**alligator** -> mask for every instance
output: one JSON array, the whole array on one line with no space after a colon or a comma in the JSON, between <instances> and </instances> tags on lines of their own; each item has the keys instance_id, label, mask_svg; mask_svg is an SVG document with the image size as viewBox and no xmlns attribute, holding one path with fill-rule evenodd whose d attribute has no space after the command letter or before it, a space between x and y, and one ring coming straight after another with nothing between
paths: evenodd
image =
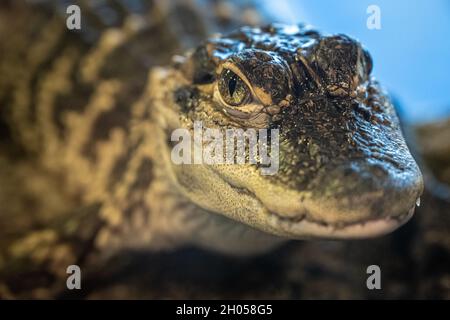
<instances>
[{"instance_id":1,"label":"alligator","mask_svg":"<svg viewBox=\"0 0 450 320\"><path fill-rule=\"evenodd\" d=\"M7 296L24 288L15 288L13 274L32 275L44 269L44 284L65 275L67 264L88 264L99 255L108 257L125 250L157 251L192 245L227 254L244 256L268 252L292 239L358 239L376 237L392 232L410 219L423 191L422 175L405 142L395 109L388 95L371 74L373 61L369 53L357 40L343 34L325 34L305 25L263 24L252 8L219 8L219 2L205 2L205 7L195 7L184 1L169 3L107 1L94 9L86 1L80 4L83 17L81 30L67 30L63 14L46 6L10 2L2 8L0 31L14 30L14 36L1 43L0 71L1 132L1 207L0 292ZM223 131L230 128L279 129L279 171L273 175L260 175L260 164L225 165L221 164L174 164L171 158L173 130L182 128L192 131L197 120L207 127ZM44 295L41 287L34 292L35 296Z\"/></svg>"}]
</instances>

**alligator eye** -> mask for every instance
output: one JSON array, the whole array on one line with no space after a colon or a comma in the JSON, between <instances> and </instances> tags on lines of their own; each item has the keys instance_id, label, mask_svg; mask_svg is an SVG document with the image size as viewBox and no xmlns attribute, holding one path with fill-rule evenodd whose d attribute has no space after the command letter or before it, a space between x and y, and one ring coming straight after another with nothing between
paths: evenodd
<instances>
[{"instance_id":1,"label":"alligator eye","mask_svg":"<svg viewBox=\"0 0 450 320\"><path fill-rule=\"evenodd\" d=\"M224 69L219 77L218 88L224 102L228 104L233 106L237 106L242 104L247 101L248 97L250 96L250 92L247 86L241 78L232 71L228 69Z\"/></svg>"}]
</instances>

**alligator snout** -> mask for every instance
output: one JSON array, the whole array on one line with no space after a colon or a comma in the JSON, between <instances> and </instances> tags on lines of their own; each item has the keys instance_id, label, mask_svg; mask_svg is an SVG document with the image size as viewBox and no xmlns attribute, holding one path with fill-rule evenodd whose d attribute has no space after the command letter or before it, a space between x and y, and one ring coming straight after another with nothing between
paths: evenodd
<instances>
[{"instance_id":1,"label":"alligator snout","mask_svg":"<svg viewBox=\"0 0 450 320\"><path fill-rule=\"evenodd\" d=\"M323 171L317 178L314 189L321 191L314 193L318 209L317 214L324 213L323 219L332 224L336 223L343 225L385 218L403 220L409 212L413 208L423 189L421 173L415 164L402 168L397 168L391 163L369 159L348 162Z\"/></svg>"}]
</instances>

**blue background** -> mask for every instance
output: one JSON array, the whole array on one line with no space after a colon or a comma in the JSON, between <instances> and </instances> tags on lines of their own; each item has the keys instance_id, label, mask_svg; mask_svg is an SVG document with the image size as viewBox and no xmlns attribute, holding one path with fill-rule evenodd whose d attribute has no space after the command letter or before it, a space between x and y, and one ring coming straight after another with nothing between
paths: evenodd
<instances>
[{"instance_id":1,"label":"blue background","mask_svg":"<svg viewBox=\"0 0 450 320\"><path fill-rule=\"evenodd\" d=\"M362 0L316 1L274 0L264 0L264 4L275 17L277 21L288 23L306 22L326 33L344 33L360 40L370 52L374 61L374 69L373 73L392 96L400 102L406 119L413 122L420 122L436 120L450 115L450 0L419 0L413 1L399 0L376 0L368 1ZM378 5L381 11L381 30L369 30L366 25L369 15L366 11L369 5Z\"/></svg>"}]
</instances>

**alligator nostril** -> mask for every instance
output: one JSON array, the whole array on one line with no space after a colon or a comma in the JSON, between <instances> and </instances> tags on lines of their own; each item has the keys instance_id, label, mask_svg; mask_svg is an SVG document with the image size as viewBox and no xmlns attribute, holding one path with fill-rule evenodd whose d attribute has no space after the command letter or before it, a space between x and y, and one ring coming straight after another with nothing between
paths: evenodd
<instances>
[{"instance_id":1,"label":"alligator nostril","mask_svg":"<svg viewBox=\"0 0 450 320\"><path fill-rule=\"evenodd\" d=\"M382 179L387 177L388 176L388 172L383 166L378 164L373 164L375 165L371 165L369 169L370 173L375 177Z\"/></svg>"}]
</instances>

